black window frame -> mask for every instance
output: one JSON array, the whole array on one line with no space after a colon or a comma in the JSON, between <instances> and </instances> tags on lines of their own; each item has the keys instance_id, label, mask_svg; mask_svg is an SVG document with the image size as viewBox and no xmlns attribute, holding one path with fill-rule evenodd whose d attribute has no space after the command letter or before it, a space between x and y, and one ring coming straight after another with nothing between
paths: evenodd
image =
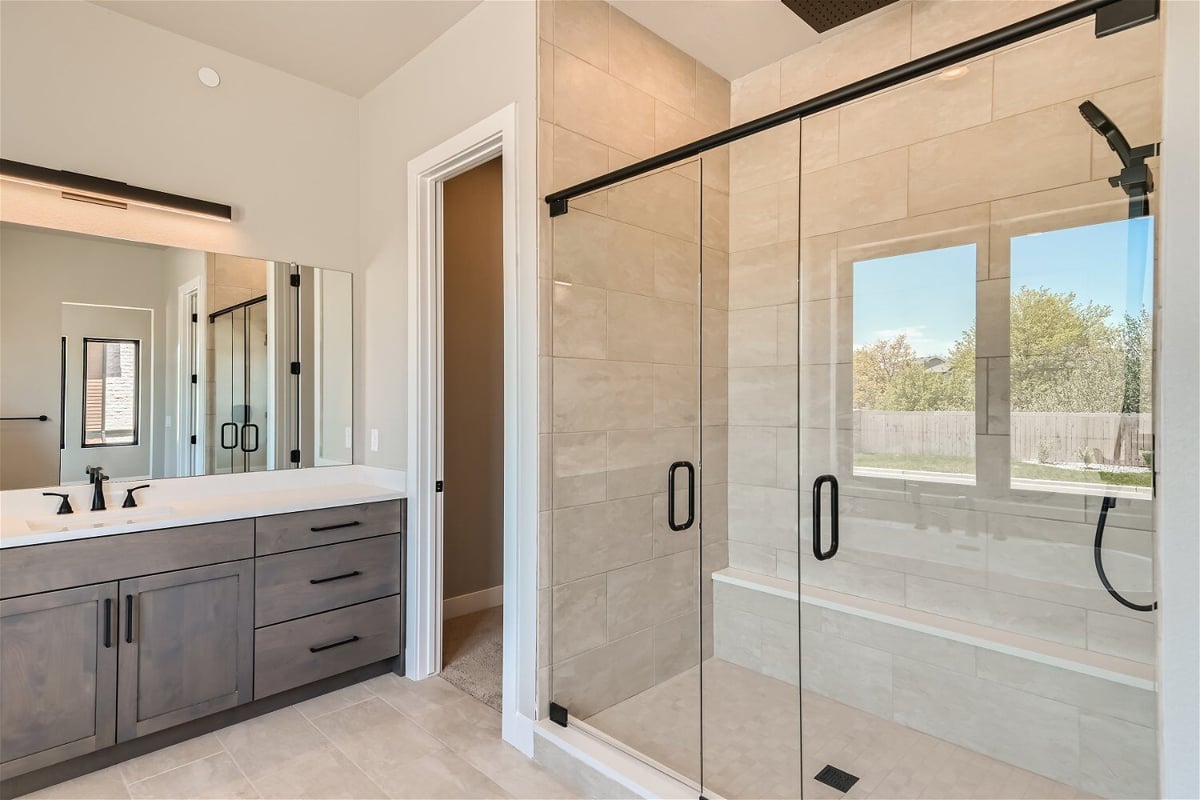
<instances>
[{"instance_id":1,"label":"black window frame","mask_svg":"<svg viewBox=\"0 0 1200 800\"><path fill-rule=\"evenodd\" d=\"M141 339L101 337L83 337L82 359L81 410L81 448L130 447L140 446L140 432L141 357ZM112 344L133 344L135 349L134 371L133 442L114 442L88 443L87 438L88 431L87 417L88 345L93 342Z\"/></svg>"}]
</instances>

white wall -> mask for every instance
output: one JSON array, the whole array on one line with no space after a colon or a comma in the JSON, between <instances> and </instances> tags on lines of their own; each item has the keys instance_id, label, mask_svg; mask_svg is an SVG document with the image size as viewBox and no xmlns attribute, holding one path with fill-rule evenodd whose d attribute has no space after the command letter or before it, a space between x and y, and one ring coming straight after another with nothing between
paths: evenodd
<instances>
[{"instance_id":1,"label":"white wall","mask_svg":"<svg viewBox=\"0 0 1200 800\"><path fill-rule=\"evenodd\" d=\"M536 27L534 2L485 2L362 99L360 108L361 214L360 256L367 283L367 328L370 337L365 343L366 404L370 412L366 426L380 429L380 451L365 453L364 463L395 468L405 467L406 445L407 169L408 161L515 101L518 105L518 184L519 212L518 259L536 258Z\"/></svg>"},{"instance_id":2,"label":"white wall","mask_svg":"<svg viewBox=\"0 0 1200 800\"><path fill-rule=\"evenodd\" d=\"M1200 680L1200 552L1200 396L1200 273L1197 268L1200 238L1196 224L1200 214L1200 5L1192 0L1172 0L1164 5L1166 40L1161 188L1162 252L1160 391L1160 436L1157 444L1158 474L1159 576L1159 623L1161 792L1165 798L1200 798Z\"/></svg>"},{"instance_id":3,"label":"white wall","mask_svg":"<svg viewBox=\"0 0 1200 800\"><path fill-rule=\"evenodd\" d=\"M151 188L232 204L235 213L232 225L154 211L120 211L62 200L50 193L4 185L0 215L6 220L195 249L349 270L358 269L358 102L353 98L85 2L31 2L7 0L0 7L0 153L4 158L101 176ZM223 79L218 89L200 85L195 71L205 65L216 68ZM360 295L355 336L364 339ZM355 410L363 420L361 400Z\"/></svg>"}]
</instances>

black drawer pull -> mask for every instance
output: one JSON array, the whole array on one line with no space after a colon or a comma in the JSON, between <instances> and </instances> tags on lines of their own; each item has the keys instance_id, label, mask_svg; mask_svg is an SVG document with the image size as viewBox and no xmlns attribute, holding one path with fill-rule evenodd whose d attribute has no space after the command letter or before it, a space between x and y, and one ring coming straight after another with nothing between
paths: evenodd
<instances>
[{"instance_id":1,"label":"black drawer pull","mask_svg":"<svg viewBox=\"0 0 1200 800\"><path fill-rule=\"evenodd\" d=\"M104 648L111 648L112 644L112 612L113 602L111 598L106 598L104 601Z\"/></svg>"},{"instance_id":2,"label":"black drawer pull","mask_svg":"<svg viewBox=\"0 0 1200 800\"><path fill-rule=\"evenodd\" d=\"M310 579L310 584L314 585L355 577L361 575L361 571L355 570L354 571L325 578L317 579Z\"/></svg>"},{"instance_id":3,"label":"black drawer pull","mask_svg":"<svg viewBox=\"0 0 1200 800\"><path fill-rule=\"evenodd\" d=\"M361 638L356 635L349 636L350 637L324 645L309 648L310 652L314 653L337 647L355 642Z\"/></svg>"},{"instance_id":4,"label":"black drawer pull","mask_svg":"<svg viewBox=\"0 0 1200 800\"><path fill-rule=\"evenodd\" d=\"M353 527L360 525L361 521L352 521L350 522L342 523L324 526L310 527L311 532L320 532L344 528Z\"/></svg>"},{"instance_id":5,"label":"black drawer pull","mask_svg":"<svg viewBox=\"0 0 1200 800\"><path fill-rule=\"evenodd\" d=\"M125 643L133 643L133 632L134 598L132 594L127 594L125 598Z\"/></svg>"}]
</instances>

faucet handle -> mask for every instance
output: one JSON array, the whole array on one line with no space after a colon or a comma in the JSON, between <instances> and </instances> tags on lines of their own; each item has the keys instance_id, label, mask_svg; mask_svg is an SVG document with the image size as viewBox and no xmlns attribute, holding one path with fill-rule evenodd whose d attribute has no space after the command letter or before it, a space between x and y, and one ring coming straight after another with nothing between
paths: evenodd
<instances>
[{"instance_id":1,"label":"faucet handle","mask_svg":"<svg viewBox=\"0 0 1200 800\"><path fill-rule=\"evenodd\" d=\"M43 496L55 496L61 498L60 505L57 514L61 515L66 514L72 514L73 510L70 504L69 498L69 494L65 493L49 492L42 492Z\"/></svg>"},{"instance_id":2,"label":"faucet handle","mask_svg":"<svg viewBox=\"0 0 1200 800\"><path fill-rule=\"evenodd\" d=\"M145 485L141 485L126 489L126 496L122 506L124 508L131 508L138 507L133 493L141 489L149 488L149 484Z\"/></svg>"}]
</instances>

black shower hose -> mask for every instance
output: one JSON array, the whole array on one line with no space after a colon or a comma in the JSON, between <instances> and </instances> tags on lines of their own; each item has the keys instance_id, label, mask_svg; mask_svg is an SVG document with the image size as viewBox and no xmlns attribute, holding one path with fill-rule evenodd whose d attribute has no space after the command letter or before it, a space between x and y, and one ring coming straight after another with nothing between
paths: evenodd
<instances>
[{"instance_id":1,"label":"black shower hose","mask_svg":"<svg viewBox=\"0 0 1200 800\"><path fill-rule=\"evenodd\" d=\"M1116 499L1112 497L1103 497L1097 525L1094 543L1094 562L1099 577L1105 588L1112 597L1124 606L1134 611L1149 612L1157 609L1157 601L1147 605L1133 603L1122 596L1113 586L1109 580L1103 567L1102 554L1102 543L1108 511L1116 505Z\"/></svg>"}]
</instances>

